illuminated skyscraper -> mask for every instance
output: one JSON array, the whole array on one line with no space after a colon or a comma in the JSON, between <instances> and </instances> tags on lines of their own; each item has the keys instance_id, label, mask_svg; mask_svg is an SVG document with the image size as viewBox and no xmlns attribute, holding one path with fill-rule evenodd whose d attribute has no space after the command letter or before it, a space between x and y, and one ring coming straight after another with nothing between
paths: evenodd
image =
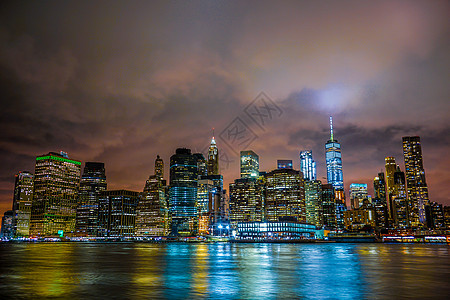
<instances>
[{"instance_id":1,"label":"illuminated skyscraper","mask_svg":"<svg viewBox=\"0 0 450 300\"><path fill-rule=\"evenodd\" d=\"M107 189L106 177L104 163L98 162L86 162L80 184L77 212L76 225L77 234L84 236L97 236L98 224L98 207L100 194Z\"/></svg>"},{"instance_id":2,"label":"illuminated skyscraper","mask_svg":"<svg viewBox=\"0 0 450 300\"><path fill-rule=\"evenodd\" d=\"M208 160L207 164L208 168L208 175L218 175L219 173L219 154L215 139L214 136L211 141L211 142L208 153Z\"/></svg>"},{"instance_id":3,"label":"illuminated skyscraper","mask_svg":"<svg viewBox=\"0 0 450 300\"><path fill-rule=\"evenodd\" d=\"M33 197L34 179L34 175L26 171L22 171L15 175L15 185L13 203L13 231L15 236L28 236L29 234L31 213L32 201Z\"/></svg>"},{"instance_id":4,"label":"illuminated skyscraper","mask_svg":"<svg viewBox=\"0 0 450 300\"><path fill-rule=\"evenodd\" d=\"M330 140L325 144L326 156L327 175L327 179L328 183L332 184L336 191L344 191L343 174L342 166L341 147L340 143L336 140L334 138L333 134L332 117L330 117Z\"/></svg>"},{"instance_id":5,"label":"illuminated skyscraper","mask_svg":"<svg viewBox=\"0 0 450 300\"><path fill-rule=\"evenodd\" d=\"M230 221L233 228L237 228L237 223L242 222L262 221L263 215L263 187L257 179L248 177L246 178L237 179L232 183L230 185Z\"/></svg>"},{"instance_id":6,"label":"illuminated skyscraper","mask_svg":"<svg viewBox=\"0 0 450 300\"><path fill-rule=\"evenodd\" d=\"M322 186L321 181L317 180L310 181L309 180L304 182L305 192L305 197L306 219L306 223L312 224L318 227L323 227L323 217L322 194Z\"/></svg>"},{"instance_id":7,"label":"illuminated skyscraper","mask_svg":"<svg viewBox=\"0 0 450 300\"><path fill-rule=\"evenodd\" d=\"M387 202L386 197L386 185L384 173L380 172L377 177L375 177L373 182L374 188L374 196L372 199L373 204L376 215L376 224L378 228L388 228L389 225L388 220Z\"/></svg>"},{"instance_id":8,"label":"illuminated skyscraper","mask_svg":"<svg viewBox=\"0 0 450 300\"><path fill-rule=\"evenodd\" d=\"M162 180L164 179L164 163L162 159L161 159L159 155L157 155L157 157L155 161L155 165L154 169L155 169L154 173L156 177Z\"/></svg>"},{"instance_id":9,"label":"illuminated skyscraper","mask_svg":"<svg viewBox=\"0 0 450 300\"><path fill-rule=\"evenodd\" d=\"M277 168L280 169L293 169L293 164L292 160L277 160Z\"/></svg>"},{"instance_id":10,"label":"illuminated skyscraper","mask_svg":"<svg viewBox=\"0 0 450 300\"><path fill-rule=\"evenodd\" d=\"M122 237L129 237L134 235L135 230L136 210L139 199L139 193L134 191L122 190L116 190L112 191L106 191L102 192L99 201L99 227L98 234L99 236Z\"/></svg>"},{"instance_id":11,"label":"illuminated skyscraper","mask_svg":"<svg viewBox=\"0 0 450 300\"><path fill-rule=\"evenodd\" d=\"M164 236L168 234L169 228L169 214L166 195L166 182L163 178L163 161L158 155L155 164L155 174L150 176L146 182L143 191L139 197L139 202L137 208L135 230L136 235L141 236Z\"/></svg>"},{"instance_id":12,"label":"illuminated skyscraper","mask_svg":"<svg viewBox=\"0 0 450 300\"><path fill-rule=\"evenodd\" d=\"M265 219L268 221L286 221L286 220L302 222L302 223L306 222L305 199L305 194L303 178L300 174L300 172L292 169L277 169L270 172L265 175L266 184L265 207Z\"/></svg>"},{"instance_id":13,"label":"illuminated skyscraper","mask_svg":"<svg viewBox=\"0 0 450 300\"><path fill-rule=\"evenodd\" d=\"M392 198L394 190L394 174L396 171L397 167L396 162L394 157L386 157L385 159L385 163L386 185L386 195L388 214L388 223L391 224L394 222L394 211L393 207Z\"/></svg>"},{"instance_id":14,"label":"illuminated skyscraper","mask_svg":"<svg viewBox=\"0 0 450 300\"><path fill-rule=\"evenodd\" d=\"M209 179L208 180L208 176L203 176L198 180L197 187L197 201L198 225L198 233L201 235L205 235L210 233L210 228L212 220L211 213L214 212L214 205L215 203L219 204L217 198L221 195L217 195L216 187L213 180Z\"/></svg>"},{"instance_id":15,"label":"illuminated skyscraper","mask_svg":"<svg viewBox=\"0 0 450 300\"><path fill-rule=\"evenodd\" d=\"M198 175L198 177L205 176L209 175L208 174L208 169L206 160L203 154L201 153L194 153L193 155L197 161Z\"/></svg>"},{"instance_id":16,"label":"illuminated skyscraper","mask_svg":"<svg viewBox=\"0 0 450 300\"><path fill-rule=\"evenodd\" d=\"M170 198L171 230L171 234L176 235L196 235L198 228L198 218L196 205L197 197L197 185L198 175L197 158L191 154L191 149L182 148L176 149L176 154L172 155L170 159Z\"/></svg>"},{"instance_id":17,"label":"illuminated skyscraper","mask_svg":"<svg viewBox=\"0 0 450 300\"><path fill-rule=\"evenodd\" d=\"M323 214L323 225L328 229L335 229L337 226L337 221L338 213L343 228L343 211L342 216L340 211L337 206L335 198L335 194L333 186L330 184L322 184L321 189L321 195Z\"/></svg>"},{"instance_id":18,"label":"illuminated skyscraper","mask_svg":"<svg viewBox=\"0 0 450 300\"><path fill-rule=\"evenodd\" d=\"M241 178L257 178L259 175L259 157L256 153L251 150L247 150L249 151L241 151L240 154L240 168Z\"/></svg>"},{"instance_id":19,"label":"illuminated skyscraper","mask_svg":"<svg viewBox=\"0 0 450 300\"><path fill-rule=\"evenodd\" d=\"M352 183L350 186L350 192L351 208L353 209L357 209L361 208L366 204L367 206L368 197L367 184L357 183Z\"/></svg>"},{"instance_id":20,"label":"illuminated skyscraper","mask_svg":"<svg viewBox=\"0 0 450 300\"><path fill-rule=\"evenodd\" d=\"M30 235L41 236L70 235L75 232L76 214L81 167L81 162L69 159L66 153L62 152L60 154L52 152L45 155L38 156L36 160L34 184L34 193L32 207L30 229Z\"/></svg>"},{"instance_id":21,"label":"illuminated skyscraper","mask_svg":"<svg viewBox=\"0 0 450 300\"><path fill-rule=\"evenodd\" d=\"M396 171L394 174L394 178L393 182L391 198L393 211L393 223L396 228L405 228L410 227L410 218L409 214L410 208L409 202L407 198L406 186L405 181L405 174L401 171L398 165Z\"/></svg>"},{"instance_id":22,"label":"illuminated skyscraper","mask_svg":"<svg viewBox=\"0 0 450 300\"><path fill-rule=\"evenodd\" d=\"M310 150L300 151L300 170L303 174L303 178L306 180L315 180L317 179L316 172L316 164L312 156L312 151Z\"/></svg>"},{"instance_id":23,"label":"illuminated skyscraper","mask_svg":"<svg viewBox=\"0 0 450 300\"><path fill-rule=\"evenodd\" d=\"M405 171L407 187L407 192L410 204L411 204L411 218L412 226L416 227L420 224L425 224L426 220L425 207L429 205L429 200L428 191L423 164L421 145L419 136L413 136L409 137L403 137L403 149L405 164Z\"/></svg>"}]
</instances>

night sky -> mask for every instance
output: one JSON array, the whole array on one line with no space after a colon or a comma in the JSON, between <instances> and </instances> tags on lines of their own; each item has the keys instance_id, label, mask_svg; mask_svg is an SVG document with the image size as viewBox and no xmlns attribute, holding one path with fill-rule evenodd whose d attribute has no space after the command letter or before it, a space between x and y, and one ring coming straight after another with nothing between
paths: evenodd
<instances>
[{"instance_id":1,"label":"night sky","mask_svg":"<svg viewBox=\"0 0 450 300\"><path fill-rule=\"evenodd\" d=\"M276 167L276 159L294 159L294 168L299 169L299 150L312 149L318 168L318 178L326 177L324 145L329 138L329 115L334 119L335 138L341 142L345 189L352 183L367 183L372 194L373 179L384 167L384 156L395 156L403 171L402 136L417 135L421 136L425 170L431 200L449 205L450 151L450 2L446 1L245 1L8 1L0 3L0 89L1 97L0 120L0 214L11 208L15 173L22 170L34 171L35 156L54 151L66 151L73 160L105 162L109 189L122 188L141 191L148 176L152 174L157 153L164 159L167 180L169 159L177 147L187 147L197 152L206 151L214 126L217 144L222 155L220 166L226 185L239 176L238 152L246 140L260 157L261 170L270 171ZM270 116L262 124L258 118L252 119L246 114L261 98L254 99L262 92L273 100ZM240 146L226 134L237 122L248 131Z\"/></svg>"}]
</instances>

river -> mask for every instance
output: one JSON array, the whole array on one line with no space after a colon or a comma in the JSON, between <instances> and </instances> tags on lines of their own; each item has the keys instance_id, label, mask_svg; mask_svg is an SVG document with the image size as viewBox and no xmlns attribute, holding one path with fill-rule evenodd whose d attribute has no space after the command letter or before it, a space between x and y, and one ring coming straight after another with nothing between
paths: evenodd
<instances>
[{"instance_id":1,"label":"river","mask_svg":"<svg viewBox=\"0 0 450 300\"><path fill-rule=\"evenodd\" d=\"M450 294L450 247L446 245L414 244L361 244L341 243L305 244L238 244L222 243L198 244L174 243L162 244L136 243L4 243L0 245L0 299L39 299L43 298L64 299L270 299L360 299L447 298Z\"/></svg>"}]
</instances>

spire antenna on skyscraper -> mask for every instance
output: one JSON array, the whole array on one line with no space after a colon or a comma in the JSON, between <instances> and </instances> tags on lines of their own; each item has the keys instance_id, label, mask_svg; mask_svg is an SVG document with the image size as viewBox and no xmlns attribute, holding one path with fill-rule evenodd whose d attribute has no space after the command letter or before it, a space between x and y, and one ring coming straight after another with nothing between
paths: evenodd
<instances>
[{"instance_id":1,"label":"spire antenna on skyscraper","mask_svg":"<svg viewBox=\"0 0 450 300\"><path fill-rule=\"evenodd\" d=\"M333 141L333 129L332 116L330 116L330 131L331 141Z\"/></svg>"}]
</instances>

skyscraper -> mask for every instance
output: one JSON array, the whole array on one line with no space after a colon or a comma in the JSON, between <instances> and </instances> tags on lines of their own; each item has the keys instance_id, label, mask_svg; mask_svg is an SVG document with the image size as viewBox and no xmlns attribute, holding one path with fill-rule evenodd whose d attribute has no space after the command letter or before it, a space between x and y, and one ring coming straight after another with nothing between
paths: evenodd
<instances>
[{"instance_id":1,"label":"skyscraper","mask_svg":"<svg viewBox=\"0 0 450 300\"><path fill-rule=\"evenodd\" d=\"M305 180L315 180L317 179L316 170L316 164L312 156L312 150L304 150L306 151L301 151L299 155L300 157L300 170L303 174L303 176Z\"/></svg>"},{"instance_id":2,"label":"skyscraper","mask_svg":"<svg viewBox=\"0 0 450 300\"><path fill-rule=\"evenodd\" d=\"M337 219L339 215L340 220L341 228L343 228L343 211L341 212L338 207L335 198L335 194L333 186L330 184L322 184L321 189L321 195L323 214L323 225L328 229L336 229L337 225Z\"/></svg>"},{"instance_id":3,"label":"skyscraper","mask_svg":"<svg viewBox=\"0 0 450 300\"><path fill-rule=\"evenodd\" d=\"M306 219L306 223L312 224L318 227L323 227L323 217L322 194L322 185L321 181L317 180L312 181L308 180L304 182L305 192L305 197Z\"/></svg>"},{"instance_id":4,"label":"skyscraper","mask_svg":"<svg viewBox=\"0 0 450 300\"><path fill-rule=\"evenodd\" d=\"M197 161L198 175L198 177L205 176L209 175L208 174L208 169L207 162L203 154L201 153L194 153L193 155Z\"/></svg>"},{"instance_id":5,"label":"skyscraper","mask_svg":"<svg viewBox=\"0 0 450 300\"><path fill-rule=\"evenodd\" d=\"M208 163L207 161L208 169L208 175L218 175L219 173L219 154L215 139L214 136L211 141L211 142L208 153Z\"/></svg>"},{"instance_id":6,"label":"skyscraper","mask_svg":"<svg viewBox=\"0 0 450 300\"><path fill-rule=\"evenodd\" d=\"M332 118L330 115L330 138L325 145L326 155L327 179L328 183L332 184L336 191L344 191L343 174L342 166L341 147L340 143L334 139L333 131Z\"/></svg>"},{"instance_id":7,"label":"skyscraper","mask_svg":"<svg viewBox=\"0 0 450 300\"><path fill-rule=\"evenodd\" d=\"M353 209L357 209L362 208L366 203L367 205L368 197L367 184L357 183L352 183L350 186L350 192L351 208Z\"/></svg>"},{"instance_id":8,"label":"skyscraper","mask_svg":"<svg viewBox=\"0 0 450 300\"><path fill-rule=\"evenodd\" d=\"M391 224L394 222L394 211L392 199L393 194L394 190L394 174L396 171L397 167L396 162L394 157L386 157L385 159L385 163L386 185L386 195L388 214L388 223Z\"/></svg>"},{"instance_id":9,"label":"skyscraper","mask_svg":"<svg viewBox=\"0 0 450 300\"><path fill-rule=\"evenodd\" d=\"M426 218L425 207L429 205L429 200L428 191L423 164L421 145L419 136L407 136L403 138L403 149L405 164L405 171L408 197L411 204L411 218L412 226L418 226L426 223Z\"/></svg>"},{"instance_id":10,"label":"skyscraper","mask_svg":"<svg viewBox=\"0 0 450 300\"><path fill-rule=\"evenodd\" d=\"M159 155L157 155L157 157L155 161L154 173L156 177L161 179L162 181L164 178L164 163L162 159L161 159Z\"/></svg>"},{"instance_id":11,"label":"skyscraper","mask_svg":"<svg viewBox=\"0 0 450 300\"><path fill-rule=\"evenodd\" d=\"M277 168L280 169L291 169L293 168L293 164L292 160L277 160Z\"/></svg>"},{"instance_id":12,"label":"skyscraper","mask_svg":"<svg viewBox=\"0 0 450 300\"><path fill-rule=\"evenodd\" d=\"M388 228L389 225L388 220L388 215L386 195L386 185L384 173L380 172L374 179L373 186L374 184L374 196L372 199L373 204L376 216L376 226L379 228Z\"/></svg>"},{"instance_id":13,"label":"skyscraper","mask_svg":"<svg viewBox=\"0 0 450 300\"><path fill-rule=\"evenodd\" d=\"M107 187L104 163L98 162L86 162L80 182L76 222L76 230L78 235L85 236L97 236L98 224L98 212L99 198L102 192L106 191Z\"/></svg>"},{"instance_id":14,"label":"skyscraper","mask_svg":"<svg viewBox=\"0 0 450 300\"><path fill-rule=\"evenodd\" d=\"M99 201L99 226L98 235L101 236L122 237L133 236L135 231L136 210L139 199L138 200L139 193L134 191L122 190L115 190L111 191L102 191Z\"/></svg>"},{"instance_id":15,"label":"skyscraper","mask_svg":"<svg viewBox=\"0 0 450 300\"><path fill-rule=\"evenodd\" d=\"M30 231L30 235L48 236L73 234L75 230L77 201L80 178L81 162L69 159L65 152L58 153L50 152L50 153L36 157L35 175L34 182L34 192L31 216Z\"/></svg>"},{"instance_id":16,"label":"skyscraper","mask_svg":"<svg viewBox=\"0 0 450 300\"><path fill-rule=\"evenodd\" d=\"M398 165L393 177L394 178L393 182L391 198L393 211L393 223L396 228L405 228L410 227L410 207L409 202L407 198L406 186L405 181L405 174L401 171Z\"/></svg>"},{"instance_id":17,"label":"skyscraper","mask_svg":"<svg viewBox=\"0 0 450 300\"><path fill-rule=\"evenodd\" d=\"M218 197L215 185L213 180L209 179L208 180L208 176L203 176L198 179L197 188L197 206L198 220L199 218L198 233L201 235L205 235L210 233L210 227L212 220L212 214L214 211L214 204L218 204L215 198Z\"/></svg>"},{"instance_id":18,"label":"skyscraper","mask_svg":"<svg viewBox=\"0 0 450 300\"><path fill-rule=\"evenodd\" d=\"M259 175L259 157L256 153L251 150L247 150L249 151L241 151L240 154L240 168L241 178L257 178Z\"/></svg>"},{"instance_id":19,"label":"skyscraper","mask_svg":"<svg viewBox=\"0 0 450 300\"><path fill-rule=\"evenodd\" d=\"M169 214L166 195L166 182L163 178L163 161L158 155L155 161L155 174L150 176L146 182L143 191L139 197L139 202L137 208L135 230L136 235L141 236L164 236L168 234L169 226Z\"/></svg>"},{"instance_id":20,"label":"skyscraper","mask_svg":"<svg viewBox=\"0 0 450 300\"><path fill-rule=\"evenodd\" d=\"M303 178L300 174L300 172L292 169L277 169L270 172L265 175L266 184L265 207L265 219L268 221L272 221L276 222L281 221L289 221L306 222L305 201L305 194Z\"/></svg>"},{"instance_id":21,"label":"skyscraper","mask_svg":"<svg viewBox=\"0 0 450 300\"><path fill-rule=\"evenodd\" d=\"M26 171L22 171L15 175L15 183L13 203L13 231L15 236L28 236L30 227L31 210L33 197L34 177L31 173Z\"/></svg>"},{"instance_id":22,"label":"skyscraper","mask_svg":"<svg viewBox=\"0 0 450 300\"><path fill-rule=\"evenodd\" d=\"M230 183L230 221L233 228L236 228L239 222L247 222L262 221L263 215L263 206L264 202L263 193L263 187L256 178L247 177L246 178L236 179L234 183Z\"/></svg>"},{"instance_id":23,"label":"skyscraper","mask_svg":"<svg viewBox=\"0 0 450 300\"><path fill-rule=\"evenodd\" d=\"M170 161L170 200L171 226L171 234L178 235L193 235L197 234L198 222L197 207L196 209L198 171L197 162L197 158L191 154L191 149L179 148L174 155L171 156Z\"/></svg>"}]
</instances>

